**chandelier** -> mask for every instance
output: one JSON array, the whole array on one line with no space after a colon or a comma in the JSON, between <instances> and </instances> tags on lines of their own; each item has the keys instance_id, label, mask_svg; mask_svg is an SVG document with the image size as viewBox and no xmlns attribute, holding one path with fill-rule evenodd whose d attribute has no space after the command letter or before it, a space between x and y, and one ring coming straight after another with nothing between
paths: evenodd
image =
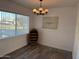
<instances>
[{"instance_id":1,"label":"chandelier","mask_svg":"<svg viewBox=\"0 0 79 59\"><path fill-rule=\"evenodd\" d=\"M38 8L33 9L33 13L39 15L44 15L48 13L48 9L42 7L42 1L44 0L40 0L40 7Z\"/></svg>"}]
</instances>

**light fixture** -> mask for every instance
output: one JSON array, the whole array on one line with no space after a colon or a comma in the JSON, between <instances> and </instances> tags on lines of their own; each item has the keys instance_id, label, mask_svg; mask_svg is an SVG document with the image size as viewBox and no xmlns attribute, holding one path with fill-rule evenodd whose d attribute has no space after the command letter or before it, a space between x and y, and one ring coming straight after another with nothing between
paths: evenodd
<instances>
[{"instance_id":1,"label":"light fixture","mask_svg":"<svg viewBox=\"0 0 79 59\"><path fill-rule=\"evenodd\" d=\"M44 15L48 13L48 9L42 7L42 1L44 0L40 0L40 7L36 9L33 9L33 13L39 15Z\"/></svg>"}]
</instances>

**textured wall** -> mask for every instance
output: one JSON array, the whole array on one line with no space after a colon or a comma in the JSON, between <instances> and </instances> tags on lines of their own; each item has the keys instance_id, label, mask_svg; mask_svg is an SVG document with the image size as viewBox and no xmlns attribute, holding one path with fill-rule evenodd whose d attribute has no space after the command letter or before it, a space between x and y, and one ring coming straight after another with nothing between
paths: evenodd
<instances>
[{"instance_id":1,"label":"textured wall","mask_svg":"<svg viewBox=\"0 0 79 59\"><path fill-rule=\"evenodd\" d=\"M42 44L57 48L66 50L71 51L73 50L74 37L75 29L76 15L76 8L74 7L63 7L61 8L55 8L49 9L49 11L48 15L42 16L36 16L35 25L35 26L39 31L40 38L39 39L39 43ZM43 29L42 26L42 19L43 21L42 17L46 17L45 16L49 17L47 16L51 17L49 16L53 17L51 16L58 16L59 18L58 29L54 30L48 29Z\"/></svg>"},{"instance_id":2,"label":"textured wall","mask_svg":"<svg viewBox=\"0 0 79 59\"><path fill-rule=\"evenodd\" d=\"M78 2L77 9L77 15L76 28L75 37L74 44L73 57L73 59L79 59L79 4Z\"/></svg>"},{"instance_id":3,"label":"textured wall","mask_svg":"<svg viewBox=\"0 0 79 59\"><path fill-rule=\"evenodd\" d=\"M27 40L26 36L28 35L20 35L22 36L18 36L4 39L0 40L0 56L2 56L13 51L26 45L27 44ZM31 13L31 10L22 6L12 2L13 1L7 0L0 0L0 10L4 10L8 11L22 14L30 16L30 30L33 26L33 22L32 24L33 20L33 17Z\"/></svg>"}]
</instances>

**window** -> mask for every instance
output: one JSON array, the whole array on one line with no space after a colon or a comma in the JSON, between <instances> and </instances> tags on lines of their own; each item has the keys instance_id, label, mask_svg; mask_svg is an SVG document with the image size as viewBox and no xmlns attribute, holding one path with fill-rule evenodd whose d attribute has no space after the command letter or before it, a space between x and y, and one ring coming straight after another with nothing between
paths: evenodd
<instances>
[{"instance_id":1,"label":"window","mask_svg":"<svg viewBox=\"0 0 79 59\"><path fill-rule=\"evenodd\" d=\"M26 16L13 13L6 12L0 11L0 38L11 37L12 36L25 34L29 32L29 16Z\"/></svg>"}]
</instances>

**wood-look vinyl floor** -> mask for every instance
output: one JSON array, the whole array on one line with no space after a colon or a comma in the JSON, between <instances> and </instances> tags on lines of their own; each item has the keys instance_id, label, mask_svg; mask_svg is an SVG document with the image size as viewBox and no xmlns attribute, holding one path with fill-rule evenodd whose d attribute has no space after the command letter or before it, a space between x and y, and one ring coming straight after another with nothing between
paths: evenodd
<instances>
[{"instance_id":1,"label":"wood-look vinyl floor","mask_svg":"<svg viewBox=\"0 0 79 59\"><path fill-rule=\"evenodd\" d=\"M32 46L34 45L29 45L24 47L9 54L7 55L10 56L11 59L72 59L72 53L67 51L57 49L45 46L41 45L37 45L39 44L36 45Z\"/></svg>"}]
</instances>

